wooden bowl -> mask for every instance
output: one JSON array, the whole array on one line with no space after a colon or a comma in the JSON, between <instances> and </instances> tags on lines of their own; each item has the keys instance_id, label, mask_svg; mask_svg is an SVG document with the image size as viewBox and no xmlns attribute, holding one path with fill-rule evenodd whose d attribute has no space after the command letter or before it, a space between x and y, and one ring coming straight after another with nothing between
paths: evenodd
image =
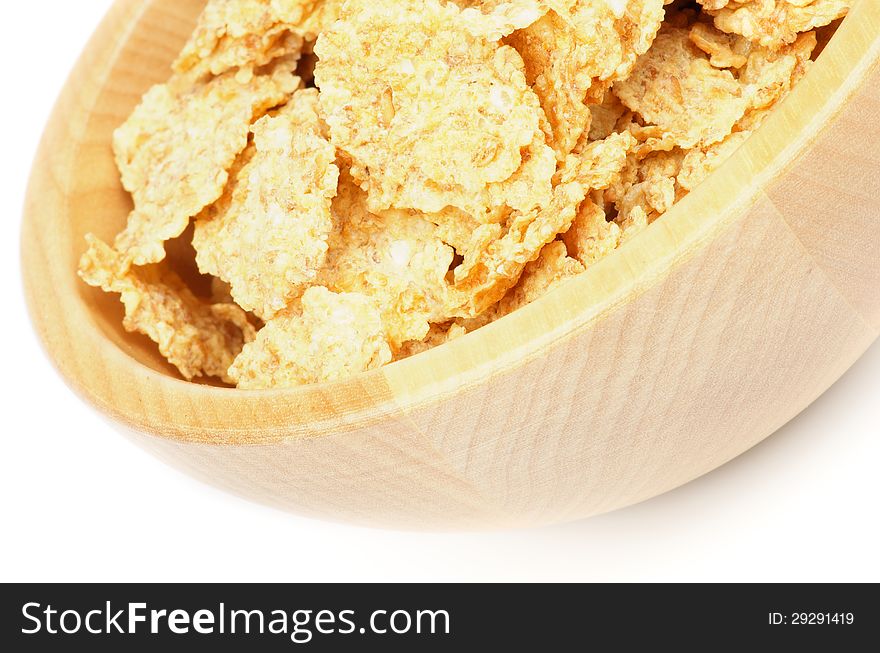
<instances>
[{"instance_id":1,"label":"wooden bowl","mask_svg":"<svg viewBox=\"0 0 880 653\"><path fill-rule=\"evenodd\" d=\"M83 397L151 452L201 479L247 497L291 511L363 524L415 528L491 528L540 524L586 517L648 499L705 474L761 441L809 405L856 361L880 330L880 2L861 1L795 93L731 161L647 231L577 279L509 317L443 347L347 381L283 391L246 392L179 381L148 340L123 333L118 299L87 288L74 274L87 231L109 239L121 228L130 207L111 157L110 137L152 83L162 81L204 3L196 0L119 0L98 30L68 82L46 132L33 172L23 227L23 269L27 297L35 327L63 377Z\"/></svg>"}]
</instances>

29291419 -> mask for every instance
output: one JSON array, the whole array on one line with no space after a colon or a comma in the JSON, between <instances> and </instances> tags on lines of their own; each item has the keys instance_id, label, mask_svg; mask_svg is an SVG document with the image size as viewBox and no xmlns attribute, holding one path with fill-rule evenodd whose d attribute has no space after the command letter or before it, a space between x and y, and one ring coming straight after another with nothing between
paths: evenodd
<instances>
[{"instance_id":1,"label":"29291419","mask_svg":"<svg viewBox=\"0 0 880 653\"><path fill-rule=\"evenodd\" d=\"M771 625L852 625L855 619L853 612L793 612L788 614L777 612L770 612L768 615L768 623Z\"/></svg>"}]
</instances>

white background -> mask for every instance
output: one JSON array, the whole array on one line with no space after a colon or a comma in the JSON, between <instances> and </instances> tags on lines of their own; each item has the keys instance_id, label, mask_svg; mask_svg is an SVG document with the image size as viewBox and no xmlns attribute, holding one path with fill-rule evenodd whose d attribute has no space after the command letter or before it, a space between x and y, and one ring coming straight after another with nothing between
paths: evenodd
<instances>
[{"instance_id":1,"label":"white background","mask_svg":"<svg viewBox=\"0 0 880 653\"><path fill-rule=\"evenodd\" d=\"M880 346L875 345L847 375L811 408L765 443L720 470L681 489L638 506L592 520L533 531L484 534L421 534L373 531L306 520L247 503L192 481L151 458L124 439L68 391L44 356L31 331L21 296L18 251L20 214L30 163L50 108L82 46L109 5L111 0L6 3L0 53L4 66L0 123L3 127L0 287L6 306L0 326L4 348L0 366L2 412L0 580L180 581L483 580L682 580L796 580L880 581L880 532L878 502L880 495Z\"/></svg>"}]
</instances>

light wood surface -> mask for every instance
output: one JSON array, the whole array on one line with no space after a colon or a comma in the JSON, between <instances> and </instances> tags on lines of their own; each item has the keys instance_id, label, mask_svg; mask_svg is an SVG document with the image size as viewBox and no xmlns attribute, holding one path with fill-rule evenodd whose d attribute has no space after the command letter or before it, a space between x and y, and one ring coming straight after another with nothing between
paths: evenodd
<instances>
[{"instance_id":1,"label":"light wood surface","mask_svg":"<svg viewBox=\"0 0 880 653\"><path fill-rule=\"evenodd\" d=\"M648 230L582 276L513 315L441 348L344 382L292 390L251 393L181 382L148 341L122 332L119 301L83 285L74 274L86 231L110 238L122 226L131 203L119 185L109 138L151 84L163 80L203 3L196 0L119 0L92 40L58 102L35 163L23 224L23 276L34 325L55 364L71 387L147 450L205 481L282 509L333 519L406 528L479 529L539 524L585 517L648 499L710 471L767 437L812 402L853 364L880 332L880 3L862 0L796 92L729 163Z\"/></svg>"}]
</instances>

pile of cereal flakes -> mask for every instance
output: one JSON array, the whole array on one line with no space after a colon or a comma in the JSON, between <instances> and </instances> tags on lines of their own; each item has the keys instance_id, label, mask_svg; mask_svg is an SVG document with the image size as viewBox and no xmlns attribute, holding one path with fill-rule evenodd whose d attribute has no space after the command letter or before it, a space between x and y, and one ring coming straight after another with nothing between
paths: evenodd
<instances>
[{"instance_id":1,"label":"pile of cereal flakes","mask_svg":"<svg viewBox=\"0 0 880 653\"><path fill-rule=\"evenodd\" d=\"M209 0L167 83L153 87L114 137L113 146L124 187L133 196L134 210L112 247L90 235L79 273L87 283L121 295L127 330L148 335L186 379L211 376L246 389L285 387L338 379L422 352L499 319L595 264L660 216L732 154L800 80L853 1L844 0ZM211 290L198 292L183 281L166 253L184 238Z\"/></svg>"}]
</instances>

